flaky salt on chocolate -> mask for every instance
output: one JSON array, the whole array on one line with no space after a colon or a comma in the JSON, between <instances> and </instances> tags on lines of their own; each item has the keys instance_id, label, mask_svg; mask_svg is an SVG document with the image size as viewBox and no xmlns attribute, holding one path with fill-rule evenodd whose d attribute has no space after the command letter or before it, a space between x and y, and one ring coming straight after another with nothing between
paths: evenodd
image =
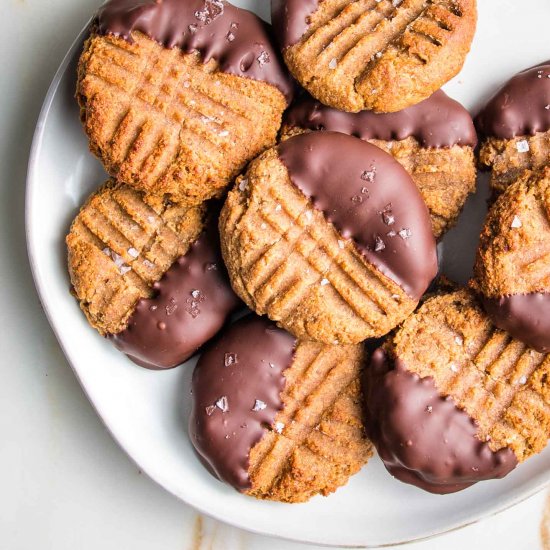
<instances>
[{"instance_id":1,"label":"flaky salt on chocolate","mask_svg":"<svg viewBox=\"0 0 550 550\"><path fill-rule=\"evenodd\" d=\"M325 346L309 342L300 342L265 318L249 315L226 329L202 354L193 376L192 386L193 406L188 429L194 447L216 477L248 495L263 499L302 503L317 494L328 494L344 484L370 457L371 447L363 432L359 375L364 359L362 346ZM235 354L240 359L226 366L225 357ZM216 408L220 394L224 396L224 406Z\"/></svg>"}]
</instances>

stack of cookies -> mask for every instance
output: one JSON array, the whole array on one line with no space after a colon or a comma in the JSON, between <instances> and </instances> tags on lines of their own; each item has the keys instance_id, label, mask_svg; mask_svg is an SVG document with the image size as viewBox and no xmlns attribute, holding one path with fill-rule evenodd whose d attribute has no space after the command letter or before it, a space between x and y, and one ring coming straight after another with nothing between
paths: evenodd
<instances>
[{"instance_id":1,"label":"stack of cookies","mask_svg":"<svg viewBox=\"0 0 550 550\"><path fill-rule=\"evenodd\" d=\"M214 476L250 497L298 503L336 490L369 461L375 448L392 476L436 494L455 492L481 480L502 477L545 446L550 432L550 315L550 275L547 236L550 231L550 64L523 72L501 90L476 119L477 129L468 111L439 88L460 71L473 39L477 16L475 0L272 0L273 28L248 11L221 0L107 0L94 18L78 67L77 99L90 147L110 175L80 210L66 239L73 292L90 324L140 367L159 370L176 367L200 351L192 382L193 407L188 434L202 463ZM491 170L495 199L482 234L474 277L467 289L435 281L438 276L437 241L455 224L469 194L475 191L478 162ZM478 131L484 141L476 161Z\"/></svg>"}]
</instances>

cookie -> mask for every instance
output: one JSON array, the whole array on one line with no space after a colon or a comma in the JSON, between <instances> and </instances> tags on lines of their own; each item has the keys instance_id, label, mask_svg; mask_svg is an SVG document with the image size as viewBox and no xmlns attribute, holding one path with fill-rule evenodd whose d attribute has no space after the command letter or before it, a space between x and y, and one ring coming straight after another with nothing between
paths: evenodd
<instances>
[{"instance_id":1,"label":"cookie","mask_svg":"<svg viewBox=\"0 0 550 550\"><path fill-rule=\"evenodd\" d=\"M92 152L97 155L111 175L139 190L192 205L219 194L252 158L275 143L283 112L292 94L292 88L283 63L271 44L267 26L255 15L220 0L109 0L99 11L79 62L77 93L82 119Z\"/></svg>"},{"instance_id":2,"label":"cookie","mask_svg":"<svg viewBox=\"0 0 550 550\"><path fill-rule=\"evenodd\" d=\"M520 176L525 169L537 169L549 163L550 153L550 61L524 71L515 76L502 87L480 112L475 120L479 133L484 137L480 151L479 159L482 166L491 170L490 184L496 194L501 193Z\"/></svg>"},{"instance_id":3,"label":"cookie","mask_svg":"<svg viewBox=\"0 0 550 550\"><path fill-rule=\"evenodd\" d=\"M484 307L495 325L540 352L550 353L550 165L538 171L525 173L502 194L491 208L482 231L474 270L475 276L473 287L480 293Z\"/></svg>"},{"instance_id":4,"label":"cookie","mask_svg":"<svg viewBox=\"0 0 550 550\"><path fill-rule=\"evenodd\" d=\"M426 99L460 71L473 39L477 18L476 0L355 0L273 0L272 5L272 17L276 34L289 70L302 86L323 104L352 113L367 109L377 112L396 112Z\"/></svg>"},{"instance_id":5,"label":"cookie","mask_svg":"<svg viewBox=\"0 0 550 550\"><path fill-rule=\"evenodd\" d=\"M388 470L398 479L435 493L448 493L463 489L478 481L503 477L519 464L544 448L550 435L550 391L546 380L550 372L550 358L533 350L494 326L470 290L463 289L429 298L373 356L370 368L366 370L366 384L367 430Z\"/></svg>"},{"instance_id":6,"label":"cookie","mask_svg":"<svg viewBox=\"0 0 550 550\"><path fill-rule=\"evenodd\" d=\"M312 342L298 341L266 319L250 315L233 324L218 338L212 342L201 356L193 375L192 386L193 407L189 423L191 441L210 471L217 477L245 494L261 499L289 502L303 502L318 494L327 495L346 483L371 457L371 445L363 433L360 375L365 355L362 346L328 346Z\"/></svg>"},{"instance_id":7,"label":"cookie","mask_svg":"<svg viewBox=\"0 0 550 550\"><path fill-rule=\"evenodd\" d=\"M362 111L358 113L348 113L327 107L306 94L292 104L285 114L282 131L283 139L304 131L317 130L337 131L358 137L379 147L392 155L411 175L430 211L434 235L438 237L455 224L468 195L476 189L476 170L473 150L477 142L477 136L470 113L459 103L450 98L442 91L438 91L428 99L397 113L376 114L371 111Z\"/></svg>"},{"instance_id":8,"label":"cookie","mask_svg":"<svg viewBox=\"0 0 550 550\"><path fill-rule=\"evenodd\" d=\"M235 291L256 313L265 314L299 339L310 339L328 344L355 343L386 334L412 312L437 272L436 248L428 211L414 183L403 167L384 151L357 138L334 132L313 132L291 137L253 161L245 175L239 178L224 205L220 219L222 253Z\"/></svg>"},{"instance_id":9,"label":"cookie","mask_svg":"<svg viewBox=\"0 0 550 550\"><path fill-rule=\"evenodd\" d=\"M75 295L90 324L138 364L150 368L159 369L177 366L196 352L199 347L216 334L240 302L231 289L219 250L219 240L215 224L207 219L205 206L187 207L166 202L160 209L156 203L152 206L149 197L127 186L110 181L92 195L73 222L67 239L69 272Z\"/></svg>"}]
</instances>

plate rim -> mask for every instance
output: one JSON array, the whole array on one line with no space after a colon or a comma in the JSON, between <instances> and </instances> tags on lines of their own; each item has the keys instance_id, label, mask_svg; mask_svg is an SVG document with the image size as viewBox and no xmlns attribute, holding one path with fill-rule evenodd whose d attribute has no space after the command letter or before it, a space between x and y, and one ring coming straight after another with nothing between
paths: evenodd
<instances>
[{"instance_id":1,"label":"plate rim","mask_svg":"<svg viewBox=\"0 0 550 550\"><path fill-rule=\"evenodd\" d=\"M550 486L550 478L531 488L520 493L515 497L489 507L477 516L457 522L440 530L433 529L426 535L405 540L399 540L381 545L374 545L367 543L341 545L333 542L324 542L320 539L285 536L279 533L257 529L248 525L242 525L234 520L224 518L221 514L210 511L187 495L177 493L154 474L143 468L137 458L132 455L125 444L117 436L106 419L97 408L79 374L78 369L66 348L61 333L55 322L48 303L34 249L33 238L35 231L31 213L34 209L33 193L38 181L37 170L37 162L44 138L45 124L55 97L64 76L72 60L83 41L93 18L90 18L71 44L56 71L45 95L37 120L30 149L25 186L25 234L27 251L33 282L43 310L59 345L78 382L96 414L112 438L130 460L155 483L188 506L206 516L231 526L257 535L271 537L275 539L331 548L383 548L406 545L430 540L467 527L493 517L522 503Z\"/></svg>"}]
</instances>

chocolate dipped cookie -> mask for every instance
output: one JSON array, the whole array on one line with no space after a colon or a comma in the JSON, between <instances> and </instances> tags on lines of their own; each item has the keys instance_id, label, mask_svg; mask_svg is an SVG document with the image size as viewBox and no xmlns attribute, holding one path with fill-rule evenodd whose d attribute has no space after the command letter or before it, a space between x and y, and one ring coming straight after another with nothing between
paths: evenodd
<instances>
[{"instance_id":1,"label":"chocolate dipped cookie","mask_svg":"<svg viewBox=\"0 0 550 550\"><path fill-rule=\"evenodd\" d=\"M235 291L256 313L265 314L296 337L331 344L356 343L386 334L411 313L437 273L436 248L428 211L416 186L404 168L388 154L377 147L354 137L334 132L311 132L287 139L252 162L247 172L238 178L223 207L220 219L222 253Z\"/></svg>"},{"instance_id":2,"label":"chocolate dipped cookie","mask_svg":"<svg viewBox=\"0 0 550 550\"><path fill-rule=\"evenodd\" d=\"M346 483L365 463L372 454L370 441L364 435L360 386L360 373L363 366L364 352L362 346L328 346L312 342L299 341L267 319L251 315L236 322L210 343L202 355L193 374L192 387L193 406L189 424L191 441L212 474L243 493L261 499L289 502L303 502L318 494L327 495Z\"/></svg>"},{"instance_id":3,"label":"chocolate dipped cookie","mask_svg":"<svg viewBox=\"0 0 550 550\"><path fill-rule=\"evenodd\" d=\"M218 195L249 161L274 143L281 123L281 116L292 95L292 87L284 66L270 40L270 33L265 23L249 11L237 8L223 0L109 0L100 9L94 20L79 63L77 93L82 119L92 152L97 155L111 175L139 190L192 205Z\"/></svg>"},{"instance_id":4,"label":"chocolate dipped cookie","mask_svg":"<svg viewBox=\"0 0 550 550\"><path fill-rule=\"evenodd\" d=\"M509 185L491 208L482 231L474 270L475 278L471 285L480 293L482 302L494 324L540 352L550 353L550 165L535 172L526 171L515 183Z\"/></svg>"},{"instance_id":5,"label":"chocolate dipped cookie","mask_svg":"<svg viewBox=\"0 0 550 550\"><path fill-rule=\"evenodd\" d=\"M356 112L367 109L377 112L396 112L426 99L460 71L473 39L477 18L476 0L357 0L272 0L272 17L274 28L286 62L292 74L309 93L324 104L345 111Z\"/></svg>"},{"instance_id":6,"label":"chocolate dipped cookie","mask_svg":"<svg viewBox=\"0 0 550 550\"><path fill-rule=\"evenodd\" d=\"M74 221L67 238L69 272L74 293L90 324L101 334L110 338L117 347L141 366L156 369L175 367L193 355L200 347L217 333L240 302L231 289L219 250L219 239L214 220L209 220L205 206L188 207L166 202L160 208L157 202L127 186L110 181L89 198Z\"/></svg>"},{"instance_id":7,"label":"chocolate dipped cookie","mask_svg":"<svg viewBox=\"0 0 550 550\"><path fill-rule=\"evenodd\" d=\"M392 155L411 175L429 209L434 235L439 237L454 225L469 194L475 191L476 177L474 150L477 143L477 136L470 113L459 103L440 90L427 99L398 113L378 114L368 111L349 113L327 107L306 94L294 102L285 114L282 131L282 139L307 131L322 130L340 132L358 137L375 145Z\"/></svg>"},{"instance_id":8,"label":"chocolate dipped cookie","mask_svg":"<svg viewBox=\"0 0 550 550\"><path fill-rule=\"evenodd\" d=\"M472 292L464 289L432 297L419 308L372 357L370 369L365 370L367 430L386 467L396 478L434 493L444 494L461 490L479 481L503 477L521 463L545 447L550 434L549 389L546 380L550 371L550 360L547 355L536 352L493 325Z\"/></svg>"},{"instance_id":9,"label":"chocolate dipped cookie","mask_svg":"<svg viewBox=\"0 0 550 550\"><path fill-rule=\"evenodd\" d=\"M525 169L537 169L549 164L550 152L550 62L546 62L522 72L512 78L494 95L477 116L475 121L477 128L483 139L479 159L482 166L491 170L490 183L495 194L501 193L520 176Z\"/></svg>"}]
</instances>

